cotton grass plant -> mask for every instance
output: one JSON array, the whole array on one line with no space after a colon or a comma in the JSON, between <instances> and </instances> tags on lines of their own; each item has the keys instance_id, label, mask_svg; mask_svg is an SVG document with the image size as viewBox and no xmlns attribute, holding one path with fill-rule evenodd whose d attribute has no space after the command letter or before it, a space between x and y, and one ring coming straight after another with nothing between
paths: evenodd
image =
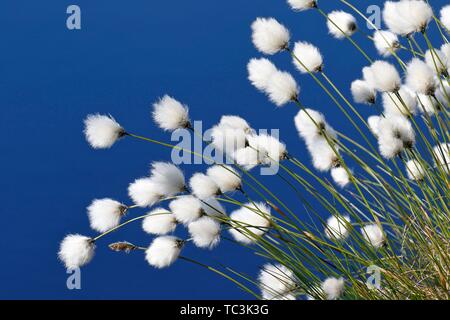
<instances>
[{"instance_id":1,"label":"cotton grass plant","mask_svg":"<svg viewBox=\"0 0 450 320\"><path fill-rule=\"evenodd\" d=\"M251 58L247 66L249 81L278 107L298 108L298 113L292 122L299 134L299 144L305 144L310 156L298 156L286 145L275 137L257 133L246 120L236 116L224 115L213 129L210 144L227 156L228 164L216 163L187 179L180 168L170 163L153 162L149 174L131 182L127 191L132 202L126 205L112 199L96 199L87 209L92 229L101 233L96 236L68 235L61 243L59 257L68 269L84 266L92 260L96 245L102 245L110 233L140 221L144 232L152 237L149 245L123 242L109 244L112 251L141 251L149 266L165 269L180 259L217 273L257 298L270 300L323 299L450 299L450 149L449 118L450 90L449 5L439 10L422 0L385 1L383 14L386 29L378 29L355 4L340 0L346 11L338 10L327 13L321 9L319 1L288 0L288 5L300 14L312 14L317 11L329 30L330 35L340 41L348 41L367 61L367 66L348 85L353 97L347 97L333 82L333 65L325 68L327 53L301 39L294 41L295 34L273 17L258 17L251 26L253 43L262 56ZM249 275L227 267L215 267L182 255L184 246L194 246L204 250L220 250L220 241L233 241L266 260L260 271ZM87 116L85 123L85 138L93 148L110 148L119 140L136 139L169 148L180 148L169 143L135 134L124 128L110 116L96 114ZM153 104L152 119L164 131L189 130L198 135L192 127L188 107L167 94ZM300 91L301 77L311 77L317 85L317 90L326 95L357 134L350 137L326 116L327 109L306 107L308 96ZM287 188L279 193L263 182L254 168L277 164L281 170L273 179L282 178ZM373 43L380 57L371 57L353 37L366 22L373 26L373 35L365 35L364 39ZM291 72L280 69L270 61L270 55L289 55L293 63ZM382 281L378 286L368 285L366 269L374 266L379 270ZM283 198L288 191L297 195L298 203L287 203ZM182 239L176 236L178 228L186 228L190 237ZM374 113L367 119L359 111L368 105ZM430 32L437 32L442 43L431 43ZM191 150L182 150L200 157L205 157Z\"/></svg>"}]
</instances>

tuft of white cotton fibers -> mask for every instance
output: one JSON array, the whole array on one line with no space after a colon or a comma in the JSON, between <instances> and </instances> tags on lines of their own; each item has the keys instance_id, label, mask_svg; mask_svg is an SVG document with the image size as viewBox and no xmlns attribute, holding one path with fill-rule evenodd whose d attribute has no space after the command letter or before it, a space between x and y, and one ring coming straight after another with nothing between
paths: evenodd
<instances>
[{"instance_id":1,"label":"tuft of white cotton fibers","mask_svg":"<svg viewBox=\"0 0 450 320\"><path fill-rule=\"evenodd\" d=\"M89 114L84 121L85 128L84 129L85 138L93 149L104 149L109 148L120 138L126 135L125 131L111 116L107 116L98 114Z\"/></svg>"},{"instance_id":2,"label":"tuft of white cotton fibers","mask_svg":"<svg viewBox=\"0 0 450 320\"><path fill-rule=\"evenodd\" d=\"M272 55L278 52L287 48L289 43L290 38L290 34L287 28L281 24L274 18L265 18L259 17L253 22L251 26L252 32L252 39L253 43L257 49L261 52L265 54Z\"/></svg>"},{"instance_id":3,"label":"tuft of white cotton fibers","mask_svg":"<svg viewBox=\"0 0 450 320\"><path fill-rule=\"evenodd\" d=\"M94 255L95 251L95 247L94 243L91 238L77 234L69 234L62 240L58 254L59 259L63 262L66 268L70 270L73 270L80 267L85 265L91 261Z\"/></svg>"}]
</instances>

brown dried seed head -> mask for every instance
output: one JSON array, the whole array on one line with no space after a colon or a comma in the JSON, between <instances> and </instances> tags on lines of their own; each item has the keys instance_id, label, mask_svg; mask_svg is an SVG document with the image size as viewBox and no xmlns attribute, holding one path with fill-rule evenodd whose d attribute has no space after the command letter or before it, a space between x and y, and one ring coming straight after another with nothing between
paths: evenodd
<instances>
[{"instance_id":1,"label":"brown dried seed head","mask_svg":"<svg viewBox=\"0 0 450 320\"><path fill-rule=\"evenodd\" d=\"M124 252L128 253L131 251L136 249L138 247L128 242L117 242L109 245L109 248L114 251L119 252Z\"/></svg>"}]
</instances>

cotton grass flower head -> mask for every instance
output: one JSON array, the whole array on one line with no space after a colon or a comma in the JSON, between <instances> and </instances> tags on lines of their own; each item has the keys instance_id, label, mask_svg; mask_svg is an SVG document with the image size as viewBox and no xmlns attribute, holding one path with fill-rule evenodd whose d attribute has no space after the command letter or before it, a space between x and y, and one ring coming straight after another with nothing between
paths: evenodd
<instances>
[{"instance_id":1,"label":"cotton grass flower head","mask_svg":"<svg viewBox=\"0 0 450 320\"><path fill-rule=\"evenodd\" d=\"M89 114L84 121L85 129L84 127L84 132L86 139L93 149L104 149L109 148L120 138L126 135L126 131L110 116L103 115L97 114Z\"/></svg>"},{"instance_id":2,"label":"cotton grass flower head","mask_svg":"<svg viewBox=\"0 0 450 320\"><path fill-rule=\"evenodd\" d=\"M433 70L427 64L421 60L417 58L413 58L407 65L406 72L406 84L413 92L428 95L434 95L436 88L436 83L434 74Z\"/></svg>"},{"instance_id":3,"label":"cotton grass flower head","mask_svg":"<svg viewBox=\"0 0 450 320\"><path fill-rule=\"evenodd\" d=\"M386 24L391 31L399 35L406 36L410 35L416 32L423 32L434 15L432 9L425 1L419 0L411 0L407 1L403 0L398 2L386 1L383 11L383 18Z\"/></svg>"},{"instance_id":4,"label":"cotton grass flower head","mask_svg":"<svg viewBox=\"0 0 450 320\"><path fill-rule=\"evenodd\" d=\"M382 118L383 117L377 116L370 116L367 121L371 132L376 136L379 137L380 133L380 122Z\"/></svg>"},{"instance_id":5,"label":"cotton grass flower head","mask_svg":"<svg viewBox=\"0 0 450 320\"><path fill-rule=\"evenodd\" d=\"M224 125L218 124L211 129L211 138L212 144L216 149L225 154L231 156L238 150L246 147L247 143L247 133L242 129L237 129Z\"/></svg>"},{"instance_id":6,"label":"cotton grass flower head","mask_svg":"<svg viewBox=\"0 0 450 320\"><path fill-rule=\"evenodd\" d=\"M417 160L409 160L406 164L406 170L408 178L412 180L419 181L423 180L425 176L425 170L421 163Z\"/></svg>"},{"instance_id":7,"label":"cotton grass flower head","mask_svg":"<svg viewBox=\"0 0 450 320\"><path fill-rule=\"evenodd\" d=\"M333 142L336 137L336 133L332 127L327 123L323 114L317 111L308 108L300 110L294 119L295 124L300 136L305 142L315 168L320 171L327 171L334 167L337 167L339 163L337 153L339 148ZM336 178L346 178L338 172L334 172ZM345 179L341 181L339 182L344 182Z\"/></svg>"},{"instance_id":8,"label":"cotton grass flower head","mask_svg":"<svg viewBox=\"0 0 450 320\"><path fill-rule=\"evenodd\" d=\"M295 80L290 73L282 71L276 71L268 80L267 86L265 91L269 98L273 103L279 107L281 107L291 101L295 101L298 97L300 92L300 88Z\"/></svg>"},{"instance_id":9,"label":"cotton grass flower head","mask_svg":"<svg viewBox=\"0 0 450 320\"><path fill-rule=\"evenodd\" d=\"M317 137L312 139L306 140L306 145L309 152L311 156L313 165L315 169L319 171L324 172L328 171L339 166L339 158L337 154L339 149L337 145L333 144L331 141L327 140L323 137Z\"/></svg>"},{"instance_id":10,"label":"cotton grass flower head","mask_svg":"<svg viewBox=\"0 0 450 320\"><path fill-rule=\"evenodd\" d=\"M447 62L450 63L450 43L445 43L441 46L440 50L445 56ZM449 6L450 8L450 5Z\"/></svg>"},{"instance_id":11,"label":"cotton grass flower head","mask_svg":"<svg viewBox=\"0 0 450 320\"><path fill-rule=\"evenodd\" d=\"M188 107L182 104L178 101L168 95L165 95L158 101L153 104L153 110L152 115L154 120L161 129L168 131L173 131L179 129L185 129L191 127L188 111Z\"/></svg>"},{"instance_id":12,"label":"cotton grass flower head","mask_svg":"<svg viewBox=\"0 0 450 320\"><path fill-rule=\"evenodd\" d=\"M376 100L376 94L377 94L375 89L369 85L367 81L361 80L357 80L353 81L351 85L351 90L353 98L356 103L371 105L375 104Z\"/></svg>"},{"instance_id":13,"label":"cotton grass flower head","mask_svg":"<svg viewBox=\"0 0 450 320\"><path fill-rule=\"evenodd\" d=\"M259 238L265 234L271 224L271 211L269 207L263 203L248 203L243 205L240 209L236 210L230 214L230 222L232 227L229 231L235 240L245 244L249 244L257 242Z\"/></svg>"},{"instance_id":14,"label":"cotton grass flower head","mask_svg":"<svg viewBox=\"0 0 450 320\"><path fill-rule=\"evenodd\" d=\"M427 50L425 54L425 61L426 63L433 71L435 73L439 76L442 75L448 75L448 70L450 65L450 61L448 59L447 54L442 51L438 49L434 49L432 50Z\"/></svg>"},{"instance_id":15,"label":"cotton grass flower head","mask_svg":"<svg viewBox=\"0 0 450 320\"><path fill-rule=\"evenodd\" d=\"M147 262L152 266L158 268L164 268L169 266L173 264L178 258L182 248L184 244L184 241L176 237L172 236L161 236L156 238L155 238L145 252Z\"/></svg>"},{"instance_id":16,"label":"cotton grass flower head","mask_svg":"<svg viewBox=\"0 0 450 320\"><path fill-rule=\"evenodd\" d=\"M417 103L419 110L426 114L430 116L434 115L441 110L438 102L432 97L427 95L422 94L418 94L417 97ZM438 94L435 95L438 96Z\"/></svg>"},{"instance_id":17,"label":"cotton grass flower head","mask_svg":"<svg viewBox=\"0 0 450 320\"><path fill-rule=\"evenodd\" d=\"M289 298L292 292L296 286L296 278L293 271L286 267L280 264L265 264L261 270L258 277L259 284L262 294L263 299L268 300L290 300L293 298Z\"/></svg>"},{"instance_id":18,"label":"cotton grass flower head","mask_svg":"<svg viewBox=\"0 0 450 320\"><path fill-rule=\"evenodd\" d=\"M198 199L190 195L181 196L174 200L169 203L169 208L175 217L177 221L186 225L196 220L201 217L204 213L202 206L202 202Z\"/></svg>"},{"instance_id":19,"label":"cotton grass flower head","mask_svg":"<svg viewBox=\"0 0 450 320\"><path fill-rule=\"evenodd\" d=\"M381 92L394 92L399 90L401 83L401 79L399 74L395 67L391 64L385 61L377 60L371 66L363 68L363 76L365 81L367 81L368 85L373 88Z\"/></svg>"},{"instance_id":20,"label":"cotton grass flower head","mask_svg":"<svg viewBox=\"0 0 450 320\"><path fill-rule=\"evenodd\" d=\"M385 236L383 231L379 226L378 224L370 224L361 228L361 232L363 236L364 239L371 245L375 248L377 249L381 247L385 244Z\"/></svg>"},{"instance_id":21,"label":"cotton grass flower head","mask_svg":"<svg viewBox=\"0 0 450 320\"><path fill-rule=\"evenodd\" d=\"M338 39L342 39L348 36L352 36L357 30L357 23L355 17L347 12L335 10L328 14L327 26L330 34Z\"/></svg>"},{"instance_id":22,"label":"cotton grass flower head","mask_svg":"<svg viewBox=\"0 0 450 320\"><path fill-rule=\"evenodd\" d=\"M150 175L153 182L158 185L162 189L165 196L172 196L182 192L185 190L185 178L183 172L175 165L171 163L167 162L153 162L151 165Z\"/></svg>"},{"instance_id":23,"label":"cotton grass flower head","mask_svg":"<svg viewBox=\"0 0 450 320\"><path fill-rule=\"evenodd\" d=\"M335 300L339 299L342 295L344 291L345 283L343 278L342 277L338 279L333 277L329 277L322 283L321 287L325 295L328 300Z\"/></svg>"},{"instance_id":24,"label":"cotton grass flower head","mask_svg":"<svg viewBox=\"0 0 450 320\"><path fill-rule=\"evenodd\" d=\"M311 44L306 42L299 42L301 41L295 43L293 51L294 58L293 59L294 66L302 73L316 72L320 72L323 68L323 58L318 48Z\"/></svg>"},{"instance_id":25,"label":"cotton grass flower head","mask_svg":"<svg viewBox=\"0 0 450 320\"><path fill-rule=\"evenodd\" d=\"M220 242L220 238L221 226L217 221L209 217L205 216L193 222L189 223L188 228L189 233L194 243L198 247L203 248L207 248L211 249L215 247Z\"/></svg>"},{"instance_id":26,"label":"cotton grass flower head","mask_svg":"<svg viewBox=\"0 0 450 320\"><path fill-rule=\"evenodd\" d=\"M64 264L67 269L72 270L80 267L85 265L91 261L94 255L95 251L95 247L94 243L91 238L77 234L71 234L66 236L63 240L60 245L60 249L58 253L58 257Z\"/></svg>"},{"instance_id":27,"label":"cotton grass flower head","mask_svg":"<svg viewBox=\"0 0 450 320\"><path fill-rule=\"evenodd\" d=\"M450 5L445 5L440 11L440 20L441 22L447 30L448 33L450 33Z\"/></svg>"},{"instance_id":28,"label":"cotton grass flower head","mask_svg":"<svg viewBox=\"0 0 450 320\"><path fill-rule=\"evenodd\" d=\"M294 119L295 125L299 134L303 139L307 140L316 138L323 135L324 133L331 137L335 137L336 134L333 128L327 123L323 114L315 110L308 108L306 108L299 111Z\"/></svg>"},{"instance_id":29,"label":"cotton grass flower head","mask_svg":"<svg viewBox=\"0 0 450 320\"><path fill-rule=\"evenodd\" d=\"M117 201L107 198L102 199L96 199L88 206L87 210L91 228L101 233L109 230L117 226L120 222L121 217L125 214L127 210L127 206Z\"/></svg>"},{"instance_id":30,"label":"cotton grass flower head","mask_svg":"<svg viewBox=\"0 0 450 320\"><path fill-rule=\"evenodd\" d=\"M344 167L340 166L331 169L331 175L333 179L333 180L339 187L343 188L347 186L350 182L350 177L347 171Z\"/></svg>"},{"instance_id":31,"label":"cotton grass flower head","mask_svg":"<svg viewBox=\"0 0 450 320\"><path fill-rule=\"evenodd\" d=\"M450 98L450 85L447 81L443 81L442 84L439 84L438 88L435 94L437 99L443 106L447 105Z\"/></svg>"},{"instance_id":32,"label":"cotton grass flower head","mask_svg":"<svg viewBox=\"0 0 450 320\"><path fill-rule=\"evenodd\" d=\"M272 55L278 52L287 48L289 43L290 38L290 34L288 30L274 18L263 18L259 17L251 24L252 34L252 39L253 43L258 50L265 54Z\"/></svg>"},{"instance_id":33,"label":"cotton grass flower head","mask_svg":"<svg viewBox=\"0 0 450 320\"><path fill-rule=\"evenodd\" d=\"M274 64L265 58L252 58L247 65L248 77L252 85L256 87L259 91L264 91L264 93L267 88L269 80L273 74L275 74L278 70Z\"/></svg>"},{"instance_id":34,"label":"cotton grass flower head","mask_svg":"<svg viewBox=\"0 0 450 320\"><path fill-rule=\"evenodd\" d=\"M336 240L342 240L348 237L350 229L350 225L349 227L351 221L349 215L344 215L346 216L332 216L327 219L327 224L325 230L325 234L329 239Z\"/></svg>"},{"instance_id":35,"label":"cotton grass flower head","mask_svg":"<svg viewBox=\"0 0 450 320\"><path fill-rule=\"evenodd\" d=\"M450 143L443 143L439 145L434 147L433 148L433 152L435 159L436 165L448 173L450 168Z\"/></svg>"},{"instance_id":36,"label":"cotton grass flower head","mask_svg":"<svg viewBox=\"0 0 450 320\"><path fill-rule=\"evenodd\" d=\"M161 186L156 183L149 177L145 177L137 179L129 185L128 189L128 193L134 204L140 207L148 207L152 206L159 201L164 197L164 193L161 189Z\"/></svg>"},{"instance_id":37,"label":"cotton grass flower head","mask_svg":"<svg viewBox=\"0 0 450 320\"><path fill-rule=\"evenodd\" d=\"M378 125L378 140L380 152L385 158L390 159L400 154L405 149L411 148L415 143L415 132L410 122L403 116L390 115L384 118L380 118Z\"/></svg>"},{"instance_id":38,"label":"cotton grass flower head","mask_svg":"<svg viewBox=\"0 0 450 320\"><path fill-rule=\"evenodd\" d=\"M142 225L144 231L149 234L160 235L165 235L175 231L177 224L175 217L171 212L166 209L162 208L155 208L147 214L148 216L143 220Z\"/></svg>"},{"instance_id":39,"label":"cotton grass flower head","mask_svg":"<svg viewBox=\"0 0 450 320\"><path fill-rule=\"evenodd\" d=\"M190 187L193 195L200 199L204 199L212 197L221 194L220 189L217 183L209 176L205 174L201 173L195 173L191 178L189 182Z\"/></svg>"},{"instance_id":40,"label":"cotton grass flower head","mask_svg":"<svg viewBox=\"0 0 450 320\"><path fill-rule=\"evenodd\" d=\"M263 159L259 152L253 148L251 147L248 147L237 150L233 156L234 160L235 160L236 164L242 167L246 170L250 170L259 165L262 164Z\"/></svg>"},{"instance_id":41,"label":"cotton grass flower head","mask_svg":"<svg viewBox=\"0 0 450 320\"><path fill-rule=\"evenodd\" d=\"M392 55L392 53L398 51L400 48L400 43L396 34L386 30L376 30L373 37L374 44L379 54L385 57Z\"/></svg>"},{"instance_id":42,"label":"cotton grass flower head","mask_svg":"<svg viewBox=\"0 0 450 320\"><path fill-rule=\"evenodd\" d=\"M287 0L288 3L293 10L298 11L304 11L312 8L316 8L317 6L317 0Z\"/></svg>"},{"instance_id":43,"label":"cotton grass flower head","mask_svg":"<svg viewBox=\"0 0 450 320\"><path fill-rule=\"evenodd\" d=\"M215 165L210 167L207 171L207 175L218 185L222 193L231 192L240 189L242 184L241 177L237 171L231 167L226 165Z\"/></svg>"},{"instance_id":44,"label":"cotton grass flower head","mask_svg":"<svg viewBox=\"0 0 450 320\"><path fill-rule=\"evenodd\" d=\"M248 133L252 132L252 129L248 122L244 119L238 116L230 115L225 115L221 117L219 124L220 126L245 131L243 132Z\"/></svg>"},{"instance_id":45,"label":"cotton grass flower head","mask_svg":"<svg viewBox=\"0 0 450 320\"><path fill-rule=\"evenodd\" d=\"M265 134L261 134L257 135L253 135L248 137L249 146L258 151L260 159L263 164L269 165L285 160L287 156L287 152L286 145L279 140L278 138L271 135Z\"/></svg>"},{"instance_id":46,"label":"cotton grass flower head","mask_svg":"<svg viewBox=\"0 0 450 320\"><path fill-rule=\"evenodd\" d=\"M414 114L416 114L417 110L417 99L414 93L406 87L402 86L398 92L401 99L395 94L389 93L383 93L382 98L384 110L386 114L399 115L408 116Z\"/></svg>"}]
</instances>

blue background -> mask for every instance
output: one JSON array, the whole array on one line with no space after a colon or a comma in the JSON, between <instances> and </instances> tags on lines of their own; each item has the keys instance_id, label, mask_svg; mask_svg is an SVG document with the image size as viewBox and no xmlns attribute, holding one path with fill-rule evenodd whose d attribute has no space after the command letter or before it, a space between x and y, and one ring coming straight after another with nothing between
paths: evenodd
<instances>
[{"instance_id":1,"label":"blue background","mask_svg":"<svg viewBox=\"0 0 450 320\"><path fill-rule=\"evenodd\" d=\"M204 127L210 127L224 114L236 114L248 119L254 128L281 128L281 140L287 142L290 152L305 160L309 157L295 130L292 119L298 110L292 105L278 110L247 81L246 64L250 58L260 56L250 41L250 24L257 16L274 16L291 30L293 41L306 40L320 47L325 59L326 71L348 95L350 82L360 76L360 70L367 62L347 41L338 41L328 36L324 21L317 12L294 13L282 0L213 1L209 0L181 1L152 0L118 1L105 0L49 1L3 1L0 5L0 111L1 187L0 298L51 299L156 299L184 298L229 299L252 298L229 281L199 267L182 261L165 270L155 270L147 265L141 252L128 255L112 253L107 248L108 243L123 239L146 246L151 240L136 223L100 242L95 259L82 270L82 290L67 290L66 284L67 273L56 257L60 240L68 233L94 234L89 228L85 208L93 198L111 197L128 203L126 187L133 179L147 174L149 163L155 160L170 160L170 150L130 139L120 141L110 150L93 151L82 136L82 120L89 113L111 113L128 131L168 141L170 137L155 127L150 118L150 104L166 92L189 105L192 119L204 120ZM208 252L188 245L183 254L209 264L224 264L255 277L262 260L246 249L224 241L217 249ZM338 110L309 77L298 74L294 69L287 53L270 58L281 68L292 72L302 87L301 97L304 104L324 112L333 126L350 134L354 133ZM69 31L66 27L66 7L71 4L80 5L82 12L82 31ZM376 51L361 33L354 36L374 58ZM344 7L337 1L321 1L321 7L326 11ZM285 191L282 198L302 212L301 207L290 192ZM277 191L285 187L274 177L265 178ZM187 176L196 170L204 170L202 166L183 166ZM361 107L365 116L376 113L373 109ZM448 1L432 1L437 10ZM382 4L374 0L369 4Z\"/></svg>"}]
</instances>

